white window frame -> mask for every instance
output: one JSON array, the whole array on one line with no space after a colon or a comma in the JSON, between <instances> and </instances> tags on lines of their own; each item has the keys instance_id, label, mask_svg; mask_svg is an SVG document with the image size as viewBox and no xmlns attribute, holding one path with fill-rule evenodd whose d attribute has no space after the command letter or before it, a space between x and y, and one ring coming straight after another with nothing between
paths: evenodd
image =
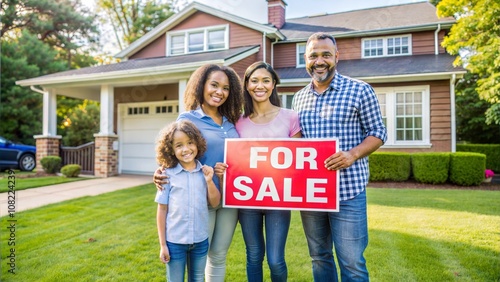
<instances>
[{"instance_id":1,"label":"white window frame","mask_svg":"<svg viewBox=\"0 0 500 282\"><path fill-rule=\"evenodd\" d=\"M421 85L419 86L410 86L374 88L376 94L386 94L386 119L387 135L388 137L386 142L381 148L429 148L433 145L430 142L430 85ZM396 140L396 92L409 92L422 92L422 140L416 141L400 141Z\"/></svg>"},{"instance_id":2,"label":"white window frame","mask_svg":"<svg viewBox=\"0 0 500 282\"><path fill-rule=\"evenodd\" d=\"M225 50L229 48L229 24L219 25L201 28L197 28L182 30L178 30L170 32L167 32L166 37L167 41L166 48L166 52L167 56L173 56L204 52L211 51ZM208 33L211 31L216 31L219 30L224 30L224 48L210 49L208 47ZM203 42L203 46L202 50L198 51L190 52L189 49L189 34L195 33L199 33L202 32L204 37ZM172 36L184 36L184 52L177 54L172 54L171 46L172 42Z\"/></svg>"},{"instance_id":3,"label":"white window frame","mask_svg":"<svg viewBox=\"0 0 500 282\"><path fill-rule=\"evenodd\" d=\"M279 97L281 101L282 107L285 108L291 109L293 98L295 93L293 92L280 92L279 95ZM287 107L289 103L290 107Z\"/></svg>"},{"instance_id":4,"label":"white window frame","mask_svg":"<svg viewBox=\"0 0 500 282\"><path fill-rule=\"evenodd\" d=\"M403 35L392 36L382 37L377 37L363 38L361 44L362 44L361 49L361 57L364 58L371 58L386 57L403 56L407 56L412 55L412 35L410 34L405 34ZM402 38L406 37L409 38L408 39L408 53L402 54L388 54L388 39ZM369 56L365 56L365 41L377 40L381 38L383 43L382 48L382 55Z\"/></svg>"},{"instance_id":5,"label":"white window frame","mask_svg":"<svg viewBox=\"0 0 500 282\"><path fill-rule=\"evenodd\" d=\"M296 67L298 68L307 66L305 64L305 59L304 57L306 44L305 42L303 43L297 43L296 46ZM304 48L304 52L301 57L301 55L300 52L300 48L303 46ZM304 63L302 64L301 65L300 60L301 58L304 59Z\"/></svg>"}]
</instances>

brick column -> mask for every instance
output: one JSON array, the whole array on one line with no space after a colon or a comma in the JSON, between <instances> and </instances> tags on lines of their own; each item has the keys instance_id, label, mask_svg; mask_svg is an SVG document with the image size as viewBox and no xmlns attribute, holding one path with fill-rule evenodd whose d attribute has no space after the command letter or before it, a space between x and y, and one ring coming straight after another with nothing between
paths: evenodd
<instances>
[{"instance_id":1,"label":"brick column","mask_svg":"<svg viewBox=\"0 0 500 282\"><path fill-rule=\"evenodd\" d=\"M42 171L42 166L40 162L41 159L47 156L60 156L60 143L62 137L58 135L56 136L35 135L34 138L36 141L36 166L38 171Z\"/></svg>"},{"instance_id":2,"label":"brick column","mask_svg":"<svg viewBox=\"0 0 500 282\"><path fill-rule=\"evenodd\" d=\"M118 140L118 135L105 135L95 134L95 158L94 175L97 177L107 177L114 176L118 175L118 149L114 149L113 143Z\"/></svg>"}]
</instances>

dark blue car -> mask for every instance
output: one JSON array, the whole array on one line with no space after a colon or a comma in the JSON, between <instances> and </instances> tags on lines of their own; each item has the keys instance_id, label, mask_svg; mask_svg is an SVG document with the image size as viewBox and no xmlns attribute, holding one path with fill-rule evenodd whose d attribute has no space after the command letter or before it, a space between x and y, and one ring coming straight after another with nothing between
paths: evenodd
<instances>
[{"instance_id":1,"label":"dark blue car","mask_svg":"<svg viewBox=\"0 0 500 282\"><path fill-rule=\"evenodd\" d=\"M15 169L19 169L23 171L32 171L36 166L36 148L35 146L19 144L13 142L2 137L0 137L0 171L2 171L10 168Z\"/></svg>"}]
</instances>

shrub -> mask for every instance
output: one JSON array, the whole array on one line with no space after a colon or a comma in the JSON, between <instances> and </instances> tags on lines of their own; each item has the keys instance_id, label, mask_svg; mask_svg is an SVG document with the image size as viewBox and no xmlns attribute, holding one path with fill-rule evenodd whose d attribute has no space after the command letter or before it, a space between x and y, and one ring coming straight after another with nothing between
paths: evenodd
<instances>
[{"instance_id":1,"label":"shrub","mask_svg":"<svg viewBox=\"0 0 500 282\"><path fill-rule=\"evenodd\" d=\"M80 174L81 170L81 166L77 164L70 164L63 166L61 169L61 173L65 176L69 178L76 177Z\"/></svg>"},{"instance_id":2,"label":"shrub","mask_svg":"<svg viewBox=\"0 0 500 282\"><path fill-rule=\"evenodd\" d=\"M412 154L412 161L411 159L413 176L417 182L435 184L441 184L445 183L448 179L449 174L450 158L450 153L430 152L426 153L416 153Z\"/></svg>"},{"instance_id":3,"label":"shrub","mask_svg":"<svg viewBox=\"0 0 500 282\"><path fill-rule=\"evenodd\" d=\"M461 152L451 153L450 166L450 181L458 185L467 186L477 185L481 184L484 179L484 174L486 166L486 155L478 153Z\"/></svg>"},{"instance_id":4,"label":"shrub","mask_svg":"<svg viewBox=\"0 0 500 282\"><path fill-rule=\"evenodd\" d=\"M409 153L393 152L375 152L370 155L369 160L370 181L405 181L409 179L411 171L411 156Z\"/></svg>"},{"instance_id":5,"label":"shrub","mask_svg":"<svg viewBox=\"0 0 500 282\"><path fill-rule=\"evenodd\" d=\"M463 152L472 152L481 153L486 155L486 167L495 171L500 171L500 144L457 144L456 150Z\"/></svg>"},{"instance_id":6,"label":"shrub","mask_svg":"<svg viewBox=\"0 0 500 282\"><path fill-rule=\"evenodd\" d=\"M59 171L62 161L60 157L58 156L46 156L40 160L40 162L44 171L47 173L53 174Z\"/></svg>"}]
</instances>

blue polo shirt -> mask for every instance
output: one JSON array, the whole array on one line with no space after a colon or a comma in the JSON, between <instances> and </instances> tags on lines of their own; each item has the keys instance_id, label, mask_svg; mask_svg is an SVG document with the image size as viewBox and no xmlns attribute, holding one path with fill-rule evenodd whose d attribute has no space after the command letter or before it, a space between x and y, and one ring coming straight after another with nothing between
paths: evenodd
<instances>
[{"instance_id":1,"label":"blue polo shirt","mask_svg":"<svg viewBox=\"0 0 500 282\"><path fill-rule=\"evenodd\" d=\"M223 116L223 121L222 126L214 122L212 118L204 113L200 106L197 109L181 113L177 120L188 120L194 123L201 132L207 143L207 150L201 158L199 159L202 164L214 167L217 162L224 162L224 156L225 138L240 138L233 123L229 122L227 118ZM220 190L220 186L218 177L214 175L213 180L217 188Z\"/></svg>"}]
</instances>

